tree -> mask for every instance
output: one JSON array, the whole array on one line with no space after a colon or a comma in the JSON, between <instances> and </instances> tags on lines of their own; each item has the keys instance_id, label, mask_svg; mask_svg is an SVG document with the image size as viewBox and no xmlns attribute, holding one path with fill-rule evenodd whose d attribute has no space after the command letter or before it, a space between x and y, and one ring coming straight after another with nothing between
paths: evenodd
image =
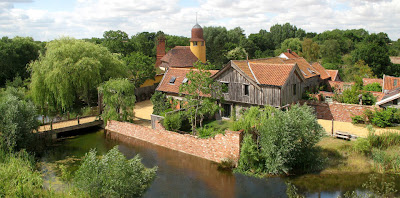
<instances>
[{"instance_id":1,"label":"tree","mask_svg":"<svg viewBox=\"0 0 400 198\"><path fill-rule=\"evenodd\" d=\"M36 108L32 102L28 101L23 98L24 93L23 93L15 88L7 87L6 91L0 95L0 145L10 150L18 150L22 148L28 148L32 142L33 131L37 129L39 125L37 118Z\"/></svg>"},{"instance_id":2,"label":"tree","mask_svg":"<svg viewBox=\"0 0 400 198\"><path fill-rule=\"evenodd\" d=\"M138 52L142 52L145 55L151 57L155 57L156 55L156 44L155 46L157 36L156 33L152 32L151 33L147 32L141 32L131 37L130 41L132 46L134 46L134 51Z\"/></svg>"},{"instance_id":3,"label":"tree","mask_svg":"<svg viewBox=\"0 0 400 198\"><path fill-rule=\"evenodd\" d=\"M128 34L120 30L115 31L111 30L109 31L105 31L103 35L104 39L102 43L102 45L106 47L113 53L119 53L125 56L133 51L133 47L129 41L129 37Z\"/></svg>"},{"instance_id":4,"label":"tree","mask_svg":"<svg viewBox=\"0 0 400 198\"><path fill-rule=\"evenodd\" d=\"M185 94L185 98L184 107L186 110L187 115L191 123L193 135L197 135L195 129L197 125L197 120L199 116L204 117L205 114L215 114L218 109L216 106L218 106L214 98L221 99L222 91L222 85L210 78L211 77L211 73L203 68L202 63L198 61L193 66L197 69L193 69L185 75L189 82L181 84L179 89L180 93ZM200 118L200 124L202 127L202 123L203 118Z\"/></svg>"},{"instance_id":5,"label":"tree","mask_svg":"<svg viewBox=\"0 0 400 198\"><path fill-rule=\"evenodd\" d=\"M3 86L7 80L9 81L13 80L16 76L20 76L23 80L29 77L29 73L26 66L28 63L37 59L39 55L40 45L36 42L30 37L17 37L10 39L7 37L3 37L0 41L0 86Z\"/></svg>"},{"instance_id":6,"label":"tree","mask_svg":"<svg viewBox=\"0 0 400 198\"><path fill-rule=\"evenodd\" d=\"M134 116L133 108L136 100L134 92L135 92L135 88L133 84L127 79L110 79L102 84L99 88L99 92L103 95L103 102L105 106L103 114L102 113L103 118L106 122L109 120L125 121L129 121L133 120Z\"/></svg>"},{"instance_id":7,"label":"tree","mask_svg":"<svg viewBox=\"0 0 400 198\"><path fill-rule=\"evenodd\" d=\"M331 40L325 40L324 44L321 47L321 55L324 63L340 63L341 61L341 56L340 45L338 41L333 39Z\"/></svg>"},{"instance_id":8,"label":"tree","mask_svg":"<svg viewBox=\"0 0 400 198\"><path fill-rule=\"evenodd\" d=\"M151 98L151 101L153 105L153 114L158 115L160 115L168 109L171 108L171 104L169 103L165 94L161 92L157 91L155 91Z\"/></svg>"},{"instance_id":9,"label":"tree","mask_svg":"<svg viewBox=\"0 0 400 198\"><path fill-rule=\"evenodd\" d=\"M153 58L147 56L140 52L134 52L129 55L123 58L125 62L130 73L129 79L133 84L135 88L137 88L141 85L148 79L154 79L155 75L156 75Z\"/></svg>"},{"instance_id":10,"label":"tree","mask_svg":"<svg viewBox=\"0 0 400 198\"><path fill-rule=\"evenodd\" d=\"M226 59L233 60L243 60L247 58L247 54L246 50L240 47L236 47L236 48L228 52L226 56L228 58Z\"/></svg>"},{"instance_id":11,"label":"tree","mask_svg":"<svg viewBox=\"0 0 400 198\"><path fill-rule=\"evenodd\" d=\"M189 41L190 39L186 37L180 36L169 35L165 35L166 39L166 51L168 51L176 46L187 46L191 43Z\"/></svg>"},{"instance_id":12,"label":"tree","mask_svg":"<svg viewBox=\"0 0 400 198\"><path fill-rule=\"evenodd\" d=\"M111 54L106 48L95 44L71 38L62 38L46 43L46 54L41 54L38 60L30 64L30 68L32 72L32 77L31 89L33 98L36 104L43 109L46 108L59 112L73 109L73 107L80 107L82 100L86 105L90 105L93 101L97 101L97 88L99 84L107 80L111 77L127 76L126 68L116 55Z\"/></svg>"},{"instance_id":13,"label":"tree","mask_svg":"<svg viewBox=\"0 0 400 198\"><path fill-rule=\"evenodd\" d=\"M362 60L371 67L373 73L379 77L382 77L383 73L390 72L386 70L391 64L389 57L389 50L387 44L387 39L383 36L379 34L372 34L367 37L363 41L356 45L356 49L352 53L352 58L353 62L358 62L356 61Z\"/></svg>"},{"instance_id":14,"label":"tree","mask_svg":"<svg viewBox=\"0 0 400 198\"><path fill-rule=\"evenodd\" d=\"M295 38L296 36L297 27L290 24L291 23L287 23L283 25L277 24L271 26L270 30L274 44L276 48L279 48L281 43L285 40L289 38Z\"/></svg>"},{"instance_id":15,"label":"tree","mask_svg":"<svg viewBox=\"0 0 400 198\"><path fill-rule=\"evenodd\" d=\"M225 64L227 61L226 57L223 55L227 52L226 47L227 42L228 44L228 35L227 31L225 27L204 27L203 30L204 34L204 38L206 42L206 52L207 60L218 67L221 68L223 64ZM234 46L232 49L236 47L238 46Z\"/></svg>"},{"instance_id":16,"label":"tree","mask_svg":"<svg viewBox=\"0 0 400 198\"><path fill-rule=\"evenodd\" d=\"M368 84L363 87L363 90L367 91L382 92L382 85L381 87L380 83L376 82L374 83Z\"/></svg>"},{"instance_id":17,"label":"tree","mask_svg":"<svg viewBox=\"0 0 400 198\"><path fill-rule=\"evenodd\" d=\"M292 49L290 50L297 52L295 53L300 53L302 50L302 43L299 38L291 38L284 40L281 44L281 45L280 49L275 50L275 55L279 55L280 53L288 51L286 50L288 49Z\"/></svg>"},{"instance_id":18,"label":"tree","mask_svg":"<svg viewBox=\"0 0 400 198\"><path fill-rule=\"evenodd\" d=\"M323 128L318 124L317 120L310 107L306 106L294 105L288 112L276 111L273 116L271 116L262 120L257 128L260 134L261 155L265 161L265 172L272 174L290 173L293 170L306 168L310 169L315 164L315 146L321 138L324 132Z\"/></svg>"},{"instance_id":19,"label":"tree","mask_svg":"<svg viewBox=\"0 0 400 198\"><path fill-rule=\"evenodd\" d=\"M93 150L86 154L80 166L75 174L74 182L78 188L88 193L92 197L141 197L152 182L156 176L157 166L150 169L146 168L141 162L140 156L138 155L128 161L123 154L119 152L117 145L114 148L107 152L108 153L100 158L100 159L96 156L97 152Z\"/></svg>"},{"instance_id":20,"label":"tree","mask_svg":"<svg viewBox=\"0 0 400 198\"><path fill-rule=\"evenodd\" d=\"M353 81L357 79L355 78L371 78L375 77L375 76L372 70L364 61L360 60L353 65L347 65L347 66L344 70L346 79L350 81Z\"/></svg>"},{"instance_id":21,"label":"tree","mask_svg":"<svg viewBox=\"0 0 400 198\"><path fill-rule=\"evenodd\" d=\"M305 38L303 42L301 43L302 49L302 55L306 60L311 61L317 61L320 55L319 45L317 43L312 41L311 39Z\"/></svg>"}]
</instances>

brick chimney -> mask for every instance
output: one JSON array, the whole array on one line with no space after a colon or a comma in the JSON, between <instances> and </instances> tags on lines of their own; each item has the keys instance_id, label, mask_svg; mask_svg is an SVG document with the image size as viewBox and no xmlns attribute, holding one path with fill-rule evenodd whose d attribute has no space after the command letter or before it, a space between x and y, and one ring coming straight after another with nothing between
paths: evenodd
<instances>
[{"instance_id":1,"label":"brick chimney","mask_svg":"<svg viewBox=\"0 0 400 198\"><path fill-rule=\"evenodd\" d=\"M165 40L166 40L164 36L162 35L160 35L157 39L157 51L155 67L157 68L158 67L161 65L161 61L162 57L166 54L165 49Z\"/></svg>"},{"instance_id":2,"label":"brick chimney","mask_svg":"<svg viewBox=\"0 0 400 198\"><path fill-rule=\"evenodd\" d=\"M291 54L292 52L292 50L291 49L287 49L287 52Z\"/></svg>"}]
</instances>

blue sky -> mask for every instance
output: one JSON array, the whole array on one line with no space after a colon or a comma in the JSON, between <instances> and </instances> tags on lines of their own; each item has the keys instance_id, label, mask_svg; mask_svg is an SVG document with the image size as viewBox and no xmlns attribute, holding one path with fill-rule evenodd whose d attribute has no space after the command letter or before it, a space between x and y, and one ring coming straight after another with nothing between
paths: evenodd
<instances>
[{"instance_id":1,"label":"blue sky","mask_svg":"<svg viewBox=\"0 0 400 198\"><path fill-rule=\"evenodd\" d=\"M61 0L0 0L0 36L31 36L36 40L47 41L64 36L80 38L102 37L103 31L114 30L122 30L131 35L144 31L155 32L161 30L168 34L184 36L190 36L190 29L195 23L197 11L199 24L203 26L222 26L231 29L239 26L244 29L246 34L255 33L262 29L268 30L274 24L282 24L288 22L309 32L321 32L325 30L340 29L354 29L363 28L372 33L386 32L392 40L400 39L400 27L398 23L400 19L400 0L305 0L301 1L285 0L278 1L268 0L135 0L77 0L73 1Z\"/></svg>"}]
</instances>

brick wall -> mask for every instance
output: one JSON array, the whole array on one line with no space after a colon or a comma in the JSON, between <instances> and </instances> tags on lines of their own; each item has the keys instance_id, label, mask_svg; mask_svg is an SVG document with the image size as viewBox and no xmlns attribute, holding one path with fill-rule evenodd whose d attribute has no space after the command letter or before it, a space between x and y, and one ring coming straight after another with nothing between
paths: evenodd
<instances>
[{"instance_id":1,"label":"brick wall","mask_svg":"<svg viewBox=\"0 0 400 198\"><path fill-rule=\"evenodd\" d=\"M152 129L142 126L124 122L112 121L108 121L105 129L109 132L116 133L135 138L161 146L178 151L203 158L216 162L221 162L222 159L227 158L233 159L236 163L238 161L240 152L240 143L242 139L242 132L226 131L225 135L219 134L214 137L215 138L201 139L188 134L181 134L165 130L160 128L160 124L158 122L157 130Z\"/></svg>"},{"instance_id":2,"label":"brick wall","mask_svg":"<svg viewBox=\"0 0 400 198\"><path fill-rule=\"evenodd\" d=\"M320 119L330 120L334 119L335 121L350 122L352 121L351 117L355 115L362 115L363 112L367 109L374 110L376 107L376 109L380 109L379 107L373 106L359 105L353 104L335 103L337 102L329 103L314 101L303 101L300 103L304 104L306 102L308 106L309 106L313 107L316 113L317 118Z\"/></svg>"}]
</instances>

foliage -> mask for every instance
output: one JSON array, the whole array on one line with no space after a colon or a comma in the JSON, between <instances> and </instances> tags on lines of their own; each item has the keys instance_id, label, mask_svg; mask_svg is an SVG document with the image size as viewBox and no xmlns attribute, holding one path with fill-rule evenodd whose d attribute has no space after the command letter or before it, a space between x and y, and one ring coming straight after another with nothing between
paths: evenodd
<instances>
[{"instance_id":1,"label":"foliage","mask_svg":"<svg viewBox=\"0 0 400 198\"><path fill-rule=\"evenodd\" d=\"M341 56L340 45L338 41L334 39L330 40L325 40L323 44L322 46L321 44L321 55L324 63L340 63L341 61Z\"/></svg>"},{"instance_id":2,"label":"foliage","mask_svg":"<svg viewBox=\"0 0 400 198\"><path fill-rule=\"evenodd\" d=\"M285 182L285 183L287 187L286 192L286 196L287 194L288 198L305 198L305 196L301 195L299 195L297 191L298 191L298 190L295 185L294 185L289 182Z\"/></svg>"},{"instance_id":3,"label":"foliage","mask_svg":"<svg viewBox=\"0 0 400 198\"><path fill-rule=\"evenodd\" d=\"M208 127L210 126L206 126L198 128L198 136L201 138L206 138L213 137L218 134L224 134L224 131L221 130L213 127L212 126Z\"/></svg>"},{"instance_id":4,"label":"foliage","mask_svg":"<svg viewBox=\"0 0 400 198\"><path fill-rule=\"evenodd\" d=\"M381 198L392 197L396 197L397 190L396 189L396 184L394 178L390 176L383 175L378 177L378 175L376 174L372 174L368 176L368 181L367 181L361 186L367 190L366 194L365 192L359 194L359 192L355 191L347 192L344 194L344 198L364 198L377 197Z\"/></svg>"},{"instance_id":5,"label":"foliage","mask_svg":"<svg viewBox=\"0 0 400 198\"><path fill-rule=\"evenodd\" d=\"M247 58L247 54L246 50L240 47L236 47L235 49L231 50L227 53L226 58L230 60L243 60Z\"/></svg>"},{"instance_id":6,"label":"foliage","mask_svg":"<svg viewBox=\"0 0 400 198\"><path fill-rule=\"evenodd\" d=\"M376 110L371 121L372 124L376 126L384 128L385 127L390 126L394 123L399 123L398 118L395 117L395 112L397 112L397 110L392 108L390 108L383 110Z\"/></svg>"},{"instance_id":7,"label":"foliage","mask_svg":"<svg viewBox=\"0 0 400 198\"><path fill-rule=\"evenodd\" d=\"M183 116L180 112L176 112L174 113L168 113L165 115L165 119L163 121L163 126L168 130L173 131L177 131L181 129L182 125Z\"/></svg>"},{"instance_id":8,"label":"foliage","mask_svg":"<svg viewBox=\"0 0 400 198\"><path fill-rule=\"evenodd\" d=\"M353 81L357 79L358 78L374 78L375 76L373 71L363 60L359 60L353 65L347 65L349 66L345 67L344 72L346 76L347 80Z\"/></svg>"},{"instance_id":9,"label":"foliage","mask_svg":"<svg viewBox=\"0 0 400 198\"><path fill-rule=\"evenodd\" d=\"M365 119L360 115L356 115L351 117L353 125L354 124L361 124L365 123Z\"/></svg>"},{"instance_id":10,"label":"foliage","mask_svg":"<svg viewBox=\"0 0 400 198\"><path fill-rule=\"evenodd\" d=\"M0 138L3 144L4 145L0 145L10 150L17 150L31 146L31 142L33 134L33 130L35 130L38 128L39 124L37 120L36 108L32 102L28 101L23 98L23 93L14 88L8 87L4 93L0 94Z\"/></svg>"},{"instance_id":11,"label":"foliage","mask_svg":"<svg viewBox=\"0 0 400 198\"><path fill-rule=\"evenodd\" d=\"M305 59L309 61L313 61L313 62L318 60L320 55L320 47L317 43L312 41L312 39L305 38L301 44L302 46L302 55Z\"/></svg>"},{"instance_id":12,"label":"foliage","mask_svg":"<svg viewBox=\"0 0 400 198\"><path fill-rule=\"evenodd\" d=\"M117 77L125 74L124 64L115 56L111 54L106 48L95 44L70 38L63 38L46 43L46 53L40 55L38 60L30 64L30 68L32 72L32 78L31 89L34 101L42 109L47 108L50 110L65 111L70 110L82 100L89 106L93 100L97 102L97 87L103 82L107 80L111 77Z\"/></svg>"},{"instance_id":13,"label":"foliage","mask_svg":"<svg viewBox=\"0 0 400 198\"><path fill-rule=\"evenodd\" d=\"M171 104L169 103L165 94L161 92L157 91L155 91L151 98L151 101L153 105L153 114L158 115L162 115L160 114L164 112L171 107Z\"/></svg>"},{"instance_id":14,"label":"foliage","mask_svg":"<svg viewBox=\"0 0 400 198\"><path fill-rule=\"evenodd\" d=\"M197 120L200 115L200 126L202 126L202 122L206 114L213 115L219 110L219 106L216 103L214 98L221 98L222 85L210 78L211 74L210 72L204 69L200 61L199 61L194 64L196 69L192 69L189 73L186 74L186 78L188 79L188 83L181 84L179 89L180 93L185 94L185 103L183 103L183 106L186 110L186 114L190 121L192 126L192 131L195 136L196 134L195 129L197 125ZM210 95L213 97L203 97L206 95Z\"/></svg>"},{"instance_id":15,"label":"foliage","mask_svg":"<svg viewBox=\"0 0 400 198\"><path fill-rule=\"evenodd\" d=\"M156 74L154 66L154 61L152 57L147 56L140 52L134 52L130 54L123 58L127 66L127 68L130 72L129 78L130 80L136 88L140 87L147 79L154 79L154 78Z\"/></svg>"},{"instance_id":16,"label":"foliage","mask_svg":"<svg viewBox=\"0 0 400 198\"><path fill-rule=\"evenodd\" d=\"M245 172L258 173L262 172L264 168L264 164L262 156L260 156L260 152L259 148L256 143L253 139L251 134L248 133L244 135L243 141L241 147L240 156L240 160L239 158L237 170L241 172Z\"/></svg>"},{"instance_id":17,"label":"foliage","mask_svg":"<svg viewBox=\"0 0 400 198\"><path fill-rule=\"evenodd\" d=\"M42 197L47 194L42 190L43 186L43 180L39 172L35 170L32 158L25 151L21 151L17 153L6 153L4 150L0 149L0 178L1 176L0 185L0 197Z\"/></svg>"},{"instance_id":18,"label":"foliage","mask_svg":"<svg viewBox=\"0 0 400 198\"><path fill-rule=\"evenodd\" d=\"M290 23L286 23L282 25L278 24L271 26L270 31L273 42L275 47L278 48L279 48L281 43L285 40L289 38L294 38L296 37L297 27L290 24Z\"/></svg>"},{"instance_id":19,"label":"foliage","mask_svg":"<svg viewBox=\"0 0 400 198\"><path fill-rule=\"evenodd\" d=\"M135 88L132 83L131 83L126 79L111 79L103 83L99 88L100 93L103 95L103 102L105 106L102 116L105 121L110 120L125 121L129 121L134 118L134 114L133 110L136 100L134 92L135 92Z\"/></svg>"},{"instance_id":20,"label":"foliage","mask_svg":"<svg viewBox=\"0 0 400 198\"><path fill-rule=\"evenodd\" d=\"M129 41L129 37L127 33L120 30L115 31L111 30L107 31L105 31L103 35L104 39L102 42L102 45L108 48L110 52L122 54L124 56L128 55L129 54L133 51L133 46L127 41Z\"/></svg>"},{"instance_id":21,"label":"foliage","mask_svg":"<svg viewBox=\"0 0 400 198\"><path fill-rule=\"evenodd\" d=\"M11 39L7 37L2 37L0 40L0 88L8 81L13 80L16 76L20 76L23 80L29 77L29 73L27 69L26 65L32 61L36 60L39 56L39 51L42 47L30 37L18 37L18 36Z\"/></svg>"},{"instance_id":22,"label":"foliage","mask_svg":"<svg viewBox=\"0 0 400 198\"><path fill-rule=\"evenodd\" d=\"M311 108L306 106L294 105L289 111L285 112L279 111L275 112L273 116L268 119L262 119L261 124L258 128L260 135L261 154L265 161L265 172L272 174L288 173L295 169L300 169L306 167L310 168L315 162L315 152L314 145L321 139L323 132L323 128L318 123L313 113Z\"/></svg>"},{"instance_id":23,"label":"foliage","mask_svg":"<svg viewBox=\"0 0 400 198\"><path fill-rule=\"evenodd\" d=\"M118 147L116 146L103 156L100 159L96 156L97 152L93 150L86 154L79 168L75 174L74 183L80 189L87 192L92 197L138 197L142 196L151 183L155 178L157 167L147 169L141 162L141 158L137 155L128 161L123 154L118 151Z\"/></svg>"},{"instance_id":24,"label":"foliage","mask_svg":"<svg viewBox=\"0 0 400 198\"><path fill-rule=\"evenodd\" d=\"M302 43L299 38L288 38L281 43L281 47L275 51L275 55L279 55L280 53L285 52L288 50L286 49L290 49L295 52L299 54L301 51L302 53Z\"/></svg>"},{"instance_id":25,"label":"foliage","mask_svg":"<svg viewBox=\"0 0 400 198\"><path fill-rule=\"evenodd\" d=\"M357 141L354 142L353 147L355 151L363 154L367 154L367 153L371 152L372 145L371 145L370 141L366 138L358 138Z\"/></svg>"},{"instance_id":26,"label":"foliage","mask_svg":"<svg viewBox=\"0 0 400 198\"><path fill-rule=\"evenodd\" d=\"M382 85L381 87L380 83L375 82L375 83L368 84L363 87L363 90L367 91L371 91L380 92L382 91Z\"/></svg>"},{"instance_id":27,"label":"foliage","mask_svg":"<svg viewBox=\"0 0 400 198\"><path fill-rule=\"evenodd\" d=\"M359 97L360 93L359 89L355 86L353 86L349 89L345 89L339 97L337 96L334 97L335 100L341 103L354 104L359 104Z\"/></svg>"}]
</instances>

